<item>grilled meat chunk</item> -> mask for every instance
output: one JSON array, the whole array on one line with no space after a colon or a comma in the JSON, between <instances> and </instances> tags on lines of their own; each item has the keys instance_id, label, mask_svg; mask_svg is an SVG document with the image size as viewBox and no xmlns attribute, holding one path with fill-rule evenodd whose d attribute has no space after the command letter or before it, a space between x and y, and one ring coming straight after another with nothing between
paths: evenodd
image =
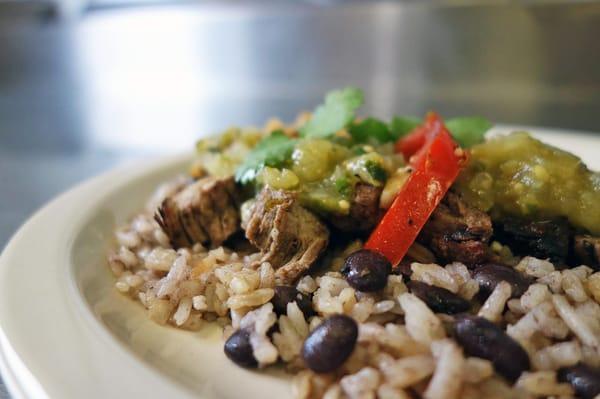
<instances>
[{"instance_id":1,"label":"grilled meat chunk","mask_svg":"<svg viewBox=\"0 0 600 399\"><path fill-rule=\"evenodd\" d=\"M164 199L155 215L155 219L169 237L172 245L176 248L191 246L196 243L200 243L204 245L218 246L240 229L240 219L236 188L233 177L226 178L206 177L190 184L178 192Z\"/></svg>"},{"instance_id":2,"label":"grilled meat chunk","mask_svg":"<svg viewBox=\"0 0 600 399\"><path fill-rule=\"evenodd\" d=\"M340 230L346 232L364 232L372 230L380 219L383 213L379 206L382 191L382 187L376 187L372 185L364 183L358 183L355 188L353 197L350 202L349 214L344 216L336 215L331 215L330 220L331 224Z\"/></svg>"},{"instance_id":3,"label":"grilled meat chunk","mask_svg":"<svg viewBox=\"0 0 600 399\"><path fill-rule=\"evenodd\" d=\"M600 271L600 238L594 237L587 235L576 235L573 240L574 246L574 253L577 261L590 267L597 271Z\"/></svg>"},{"instance_id":4,"label":"grilled meat chunk","mask_svg":"<svg viewBox=\"0 0 600 399\"><path fill-rule=\"evenodd\" d=\"M517 219L506 219L495 227L495 235L500 242L509 246L516 255L531 256L543 259L550 259L553 263L560 264L564 264L569 252L569 245L571 229L567 220L563 218L558 219L530 222Z\"/></svg>"},{"instance_id":5,"label":"grilled meat chunk","mask_svg":"<svg viewBox=\"0 0 600 399\"><path fill-rule=\"evenodd\" d=\"M329 232L325 225L313 214L298 204L296 196L292 193L281 190L274 190L266 186L259 194L251 210L251 214L245 227L246 238L262 252L261 262L269 262L276 269L275 276L278 284L292 284L303 274L308 270L328 244Z\"/></svg>"},{"instance_id":6,"label":"grilled meat chunk","mask_svg":"<svg viewBox=\"0 0 600 399\"><path fill-rule=\"evenodd\" d=\"M443 200L435 210L421 232L419 240L429 246L438 258L447 261L456 261L471 265L481 263L487 260L490 252L488 244L493 232L491 218L485 213L467 205L458 194L449 191Z\"/></svg>"}]
</instances>

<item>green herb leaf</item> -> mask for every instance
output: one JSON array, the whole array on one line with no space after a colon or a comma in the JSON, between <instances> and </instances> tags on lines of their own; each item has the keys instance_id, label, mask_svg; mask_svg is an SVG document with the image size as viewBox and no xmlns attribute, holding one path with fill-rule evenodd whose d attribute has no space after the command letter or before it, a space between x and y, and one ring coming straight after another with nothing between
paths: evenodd
<instances>
[{"instance_id":1,"label":"green herb leaf","mask_svg":"<svg viewBox=\"0 0 600 399\"><path fill-rule=\"evenodd\" d=\"M332 135L341 129L345 128L355 117L355 111L363 104L363 93L360 89L350 87L343 89L330 92L326 95L324 104L320 105L315 111L312 118L303 126L300 132L302 136L306 137L325 138Z\"/></svg>"},{"instance_id":2,"label":"green herb leaf","mask_svg":"<svg viewBox=\"0 0 600 399\"><path fill-rule=\"evenodd\" d=\"M483 141L485 133L493 126L492 123L483 117L474 116L472 117L457 117L446 120L445 124L455 140L464 148L470 147ZM397 139L406 135L423 122L419 118L403 116L399 117L398 116L393 118L390 124L390 131L392 136Z\"/></svg>"},{"instance_id":3,"label":"green herb leaf","mask_svg":"<svg viewBox=\"0 0 600 399\"><path fill-rule=\"evenodd\" d=\"M463 148L467 148L484 141L484 134L493 126L491 122L483 117L474 116L472 117L460 117L449 119L445 122L446 126L454 138Z\"/></svg>"},{"instance_id":4,"label":"green herb leaf","mask_svg":"<svg viewBox=\"0 0 600 399\"><path fill-rule=\"evenodd\" d=\"M365 165L366 168L368 172L374 180L376 180L380 182L385 182L387 178L387 173L383 167L377 163L372 161L367 161Z\"/></svg>"},{"instance_id":5,"label":"green herb leaf","mask_svg":"<svg viewBox=\"0 0 600 399\"><path fill-rule=\"evenodd\" d=\"M380 143L385 143L394 139L391 135L388 126L383 122L377 119L369 117L357 123L354 123L349 126L348 131L356 143L366 143L373 139Z\"/></svg>"},{"instance_id":6,"label":"green herb leaf","mask_svg":"<svg viewBox=\"0 0 600 399\"><path fill-rule=\"evenodd\" d=\"M297 140L288 137L281 131L274 131L271 135L267 136L258 143L248 155L243 163L237 168L235 177L236 181L242 184L246 184L254 180L262 168L266 166L275 167L280 167L290 158Z\"/></svg>"},{"instance_id":7,"label":"green herb leaf","mask_svg":"<svg viewBox=\"0 0 600 399\"><path fill-rule=\"evenodd\" d=\"M416 127L422 124L422 119L410 116L394 116L389 125L390 131L392 136L395 140L406 135L412 131Z\"/></svg>"},{"instance_id":8,"label":"green herb leaf","mask_svg":"<svg viewBox=\"0 0 600 399\"><path fill-rule=\"evenodd\" d=\"M352 152L353 154L358 156L363 155L367 153L365 149L364 150L364 146L360 145L361 146L357 146L353 147Z\"/></svg>"}]
</instances>

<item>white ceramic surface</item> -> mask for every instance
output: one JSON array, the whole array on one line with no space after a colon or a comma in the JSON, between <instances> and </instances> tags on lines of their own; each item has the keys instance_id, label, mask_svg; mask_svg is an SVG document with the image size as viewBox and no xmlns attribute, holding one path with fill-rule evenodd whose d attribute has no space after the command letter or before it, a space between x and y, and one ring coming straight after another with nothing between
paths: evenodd
<instances>
[{"instance_id":1,"label":"white ceramic surface","mask_svg":"<svg viewBox=\"0 0 600 399\"><path fill-rule=\"evenodd\" d=\"M195 333L158 326L148 320L140 305L116 293L113 287L114 281L106 266L105 256L112 241L111 232L116 225L124 222L139 209L157 184L185 170L190 156L180 156L118 169L91 180L60 196L34 215L17 233L7 246L0 259L0 370L14 398L147 398L239 398L290 397L289 382L281 372L257 373L235 367L223 356L220 335L215 327ZM579 154L590 167L600 170L600 137L596 136L529 128L544 141ZM507 126L495 131L508 131Z\"/></svg>"}]
</instances>

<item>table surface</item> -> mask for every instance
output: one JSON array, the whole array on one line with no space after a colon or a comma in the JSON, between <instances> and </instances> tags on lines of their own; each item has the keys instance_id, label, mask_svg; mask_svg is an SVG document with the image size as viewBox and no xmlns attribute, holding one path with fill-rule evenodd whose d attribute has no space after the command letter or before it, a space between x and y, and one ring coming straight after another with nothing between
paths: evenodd
<instances>
[{"instance_id":1,"label":"table surface","mask_svg":"<svg viewBox=\"0 0 600 399\"><path fill-rule=\"evenodd\" d=\"M195 139L235 124L261 124L273 114L289 121L300 110L311 109L328 89L352 84L364 88L367 102L364 112L387 118L394 114L420 115L433 108L445 115L484 115L496 122L600 131L600 53L594 52L600 32L600 3L569 4L536 2L526 6L493 4L456 6L397 2L355 2L325 7L310 3L274 2L247 3L233 2L207 2L166 6L90 10L76 20L56 21L43 14L0 9L0 230L0 248L31 213L60 192L121 162L190 149ZM8 397L0 381L0 398Z\"/></svg>"}]
</instances>

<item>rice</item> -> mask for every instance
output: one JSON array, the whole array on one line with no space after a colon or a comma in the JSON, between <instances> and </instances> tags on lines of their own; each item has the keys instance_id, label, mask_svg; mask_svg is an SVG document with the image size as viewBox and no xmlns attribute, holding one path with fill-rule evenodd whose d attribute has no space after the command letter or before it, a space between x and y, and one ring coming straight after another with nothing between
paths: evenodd
<instances>
[{"instance_id":1,"label":"rice","mask_svg":"<svg viewBox=\"0 0 600 399\"><path fill-rule=\"evenodd\" d=\"M287 315L282 315L279 319L278 323L279 331L273 334L273 340L279 351L281 358L285 361L290 361L295 359L299 356L304 340L308 335L310 330L308 325L302 312L299 308L295 301L287 305Z\"/></svg>"},{"instance_id":2,"label":"rice","mask_svg":"<svg viewBox=\"0 0 600 399\"><path fill-rule=\"evenodd\" d=\"M312 298L312 313L307 317L297 302L289 303L283 314L276 314L271 300L275 294L275 271L269 262L260 262L260 253L237 252L225 246L209 249L201 245L175 250L152 216L153 206L184 182L179 180L162 187L149 203L146 210L115 231L116 248L108 257L108 265L115 278L115 290L139 302L157 324L195 330L210 322L222 326L225 339L239 329L248 330L253 356L261 368L282 362L286 370L295 373L292 385L294 398L360 398L403 399L418 397L429 399L445 398L518 398L535 397L572 398L574 394L570 385L556 381L557 369L583 363L600 367L600 274L585 266L559 271L550 261L528 257L515 261L515 268L534 280L520 297L513 297L510 283L498 283L486 300L471 311L495 323L523 346L530 358L531 367L513 386L497 374L490 360L468 356L446 330L453 316L434 313L423 300L409 292L401 275L390 274L385 289L372 293L360 292L351 287L339 271L347 255L361 247L361 241L353 241L343 248L334 249L318 272L303 276L296 284L297 290ZM306 369L301 358L302 347L307 336L328 317L335 314L345 314L358 322L359 334L354 351L342 366L333 373L318 374ZM447 265L413 262L411 279L440 287L471 301L478 301L479 285L464 264L456 262Z\"/></svg>"},{"instance_id":3,"label":"rice","mask_svg":"<svg viewBox=\"0 0 600 399\"><path fill-rule=\"evenodd\" d=\"M431 346L433 353L437 360L436 368L432 378L423 395L425 399L453 399L459 397L463 378L463 368L465 364L465 360L460 349L457 344L448 339L433 342Z\"/></svg>"},{"instance_id":4,"label":"rice","mask_svg":"<svg viewBox=\"0 0 600 399\"><path fill-rule=\"evenodd\" d=\"M562 280L561 283L562 289L565 293L572 301L579 302L585 302L588 298L588 296L583 285L582 279L580 277L574 270L565 270L561 272L562 276Z\"/></svg>"},{"instance_id":5,"label":"rice","mask_svg":"<svg viewBox=\"0 0 600 399\"><path fill-rule=\"evenodd\" d=\"M525 372L519 379L516 385L529 393L538 396L572 396L574 393L570 385L565 383L558 383L556 380L556 373L552 371L540 371L536 372Z\"/></svg>"},{"instance_id":6,"label":"rice","mask_svg":"<svg viewBox=\"0 0 600 399\"><path fill-rule=\"evenodd\" d=\"M137 265L138 261L138 259L136 256L129 248L125 246L121 246L120 250L118 255L120 260L127 268L131 268Z\"/></svg>"},{"instance_id":7,"label":"rice","mask_svg":"<svg viewBox=\"0 0 600 399\"><path fill-rule=\"evenodd\" d=\"M340 385L345 394L352 399L358 399L368 397L374 397L376 391L379 385L380 379L380 373L375 369L371 367L366 367L354 374L344 376L340 381Z\"/></svg>"},{"instance_id":8,"label":"rice","mask_svg":"<svg viewBox=\"0 0 600 399\"><path fill-rule=\"evenodd\" d=\"M342 397L342 393L341 388L339 385L335 384L327 388L327 389L323 395L323 399L337 399Z\"/></svg>"},{"instance_id":9,"label":"rice","mask_svg":"<svg viewBox=\"0 0 600 399\"><path fill-rule=\"evenodd\" d=\"M423 264L414 262L411 265L412 274L410 279L419 281L446 289L454 293L457 293L459 289L459 284L450 272L439 265L433 264Z\"/></svg>"},{"instance_id":10,"label":"rice","mask_svg":"<svg viewBox=\"0 0 600 399\"><path fill-rule=\"evenodd\" d=\"M598 331L594 331L588 323L572 307L564 296L558 295L553 295L552 300L556 310L565 323L571 330L581 341L583 343L594 348L598 348L600 344L600 339L598 335Z\"/></svg>"},{"instance_id":11,"label":"rice","mask_svg":"<svg viewBox=\"0 0 600 399\"><path fill-rule=\"evenodd\" d=\"M227 306L232 309L237 309L247 307L252 307L259 306L266 303L270 301L274 294L273 289L269 288L263 288L246 294L241 294L232 296L227 299Z\"/></svg>"},{"instance_id":12,"label":"rice","mask_svg":"<svg viewBox=\"0 0 600 399\"><path fill-rule=\"evenodd\" d=\"M507 301L511 295L511 287L509 283L502 281L496 287L487 299L480 310L478 316L485 318L493 322L497 322L501 319L503 311Z\"/></svg>"},{"instance_id":13,"label":"rice","mask_svg":"<svg viewBox=\"0 0 600 399\"><path fill-rule=\"evenodd\" d=\"M587 281L587 286L588 290L596 302L600 302L600 272L596 272L589 277Z\"/></svg>"},{"instance_id":14,"label":"rice","mask_svg":"<svg viewBox=\"0 0 600 399\"><path fill-rule=\"evenodd\" d=\"M176 325L179 326L183 325L189 318L192 307L192 299L188 297L181 299L178 306L173 316L173 319Z\"/></svg>"},{"instance_id":15,"label":"rice","mask_svg":"<svg viewBox=\"0 0 600 399\"><path fill-rule=\"evenodd\" d=\"M413 397L405 391L400 389L398 389L386 384L379 385L377 392L377 398L384 399L410 399Z\"/></svg>"},{"instance_id":16,"label":"rice","mask_svg":"<svg viewBox=\"0 0 600 399\"><path fill-rule=\"evenodd\" d=\"M479 289L479 284L472 278L468 269L464 264L457 262L453 262L445 267L445 269L450 275L454 281L458 284L459 288L457 293L462 297L466 299L470 300L478 293Z\"/></svg>"},{"instance_id":17,"label":"rice","mask_svg":"<svg viewBox=\"0 0 600 399\"><path fill-rule=\"evenodd\" d=\"M555 269L553 264L548 261L531 257L524 257L517 265L515 268L516 270L520 271L529 276L537 278L542 278L555 271Z\"/></svg>"},{"instance_id":18,"label":"rice","mask_svg":"<svg viewBox=\"0 0 600 399\"><path fill-rule=\"evenodd\" d=\"M445 337L445 333L441 322L422 300L421 300L414 295L406 292L399 297L400 304L405 313L405 322L408 333L417 341L422 343L429 344L434 341Z\"/></svg>"},{"instance_id":19,"label":"rice","mask_svg":"<svg viewBox=\"0 0 600 399\"><path fill-rule=\"evenodd\" d=\"M381 368L387 382L390 386L398 388L405 388L423 380L431 375L435 368L435 361L431 355L416 355L402 358L388 364L383 364Z\"/></svg>"},{"instance_id":20,"label":"rice","mask_svg":"<svg viewBox=\"0 0 600 399\"><path fill-rule=\"evenodd\" d=\"M522 295L520 299L517 299L521 307L521 313L526 313L524 312L530 311L537 306L542 303L551 300L551 293L547 285L537 283L529 286L526 292Z\"/></svg>"},{"instance_id":21,"label":"rice","mask_svg":"<svg viewBox=\"0 0 600 399\"><path fill-rule=\"evenodd\" d=\"M583 356L581 346L578 341L574 341L560 342L541 349L534 354L531 359L534 369L539 370L556 370L562 367L573 366L582 360Z\"/></svg>"},{"instance_id":22,"label":"rice","mask_svg":"<svg viewBox=\"0 0 600 399\"><path fill-rule=\"evenodd\" d=\"M492 376L494 372L493 366L490 361L483 359L475 357L470 357L465 359L464 366L464 373L463 378L465 382L476 384Z\"/></svg>"}]
</instances>

